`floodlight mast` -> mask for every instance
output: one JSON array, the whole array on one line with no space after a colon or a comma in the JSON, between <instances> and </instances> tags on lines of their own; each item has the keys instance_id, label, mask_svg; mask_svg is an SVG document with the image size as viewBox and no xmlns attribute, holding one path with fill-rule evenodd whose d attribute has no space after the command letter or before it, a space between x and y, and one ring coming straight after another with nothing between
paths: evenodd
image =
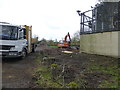
<instances>
[{"instance_id":1,"label":"floodlight mast","mask_svg":"<svg viewBox=\"0 0 120 90\"><path fill-rule=\"evenodd\" d=\"M81 17L80 20L81 22L82 19L82 14L80 10L77 10L78 15ZM81 30L81 23L80 24L80 32ZM80 34L80 33L79 32L79 34Z\"/></svg>"},{"instance_id":2,"label":"floodlight mast","mask_svg":"<svg viewBox=\"0 0 120 90\"><path fill-rule=\"evenodd\" d=\"M78 10L77 11L77 12L80 17L80 12L82 11Z\"/></svg>"}]
</instances>

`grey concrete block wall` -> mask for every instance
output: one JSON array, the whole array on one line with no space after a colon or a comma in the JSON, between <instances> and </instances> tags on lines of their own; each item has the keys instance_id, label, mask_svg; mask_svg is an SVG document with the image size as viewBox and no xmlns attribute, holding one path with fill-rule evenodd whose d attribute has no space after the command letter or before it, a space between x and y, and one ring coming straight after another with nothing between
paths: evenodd
<instances>
[{"instance_id":1,"label":"grey concrete block wall","mask_svg":"<svg viewBox=\"0 0 120 90\"><path fill-rule=\"evenodd\" d=\"M83 52L93 54L97 54L102 55L115 57L120 58L120 52L119 54L120 50L120 43L119 39L120 41L120 37L119 34L120 36L120 31L116 31L112 32L107 32L99 33L91 34L87 34L81 35L80 40L80 52Z\"/></svg>"}]
</instances>

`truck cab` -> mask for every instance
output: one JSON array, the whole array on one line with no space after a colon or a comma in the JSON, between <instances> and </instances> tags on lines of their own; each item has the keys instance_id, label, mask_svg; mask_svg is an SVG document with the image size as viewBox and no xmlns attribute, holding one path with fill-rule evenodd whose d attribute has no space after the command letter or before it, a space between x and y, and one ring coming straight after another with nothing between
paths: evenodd
<instances>
[{"instance_id":1,"label":"truck cab","mask_svg":"<svg viewBox=\"0 0 120 90\"><path fill-rule=\"evenodd\" d=\"M28 41L26 39L26 29L22 27L17 25L13 25L8 23L0 23L0 57L5 58L5 57L8 58L13 57L11 58L16 57L20 57L24 58L28 52Z\"/></svg>"}]
</instances>

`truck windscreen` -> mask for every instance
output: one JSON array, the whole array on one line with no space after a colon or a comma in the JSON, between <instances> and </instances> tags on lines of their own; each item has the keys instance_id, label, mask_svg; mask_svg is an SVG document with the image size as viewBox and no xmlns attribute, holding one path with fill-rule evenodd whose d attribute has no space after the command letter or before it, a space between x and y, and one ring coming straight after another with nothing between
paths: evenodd
<instances>
[{"instance_id":1,"label":"truck windscreen","mask_svg":"<svg viewBox=\"0 0 120 90\"><path fill-rule=\"evenodd\" d=\"M0 25L0 39L5 40L17 40L18 38L18 28L14 26Z\"/></svg>"}]
</instances>

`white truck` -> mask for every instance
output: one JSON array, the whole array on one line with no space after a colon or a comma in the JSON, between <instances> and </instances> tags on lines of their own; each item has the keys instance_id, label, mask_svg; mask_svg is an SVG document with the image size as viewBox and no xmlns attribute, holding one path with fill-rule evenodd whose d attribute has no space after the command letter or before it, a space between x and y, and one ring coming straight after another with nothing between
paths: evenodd
<instances>
[{"instance_id":1,"label":"white truck","mask_svg":"<svg viewBox=\"0 0 120 90\"><path fill-rule=\"evenodd\" d=\"M0 22L0 57L5 58L9 58L20 57L25 58L27 54L33 51L35 47L33 46L35 46L32 42L32 26L22 25L23 26L19 25L21 26L17 25L14 25L7 23Z\"/></svg>"}]
</instances>

